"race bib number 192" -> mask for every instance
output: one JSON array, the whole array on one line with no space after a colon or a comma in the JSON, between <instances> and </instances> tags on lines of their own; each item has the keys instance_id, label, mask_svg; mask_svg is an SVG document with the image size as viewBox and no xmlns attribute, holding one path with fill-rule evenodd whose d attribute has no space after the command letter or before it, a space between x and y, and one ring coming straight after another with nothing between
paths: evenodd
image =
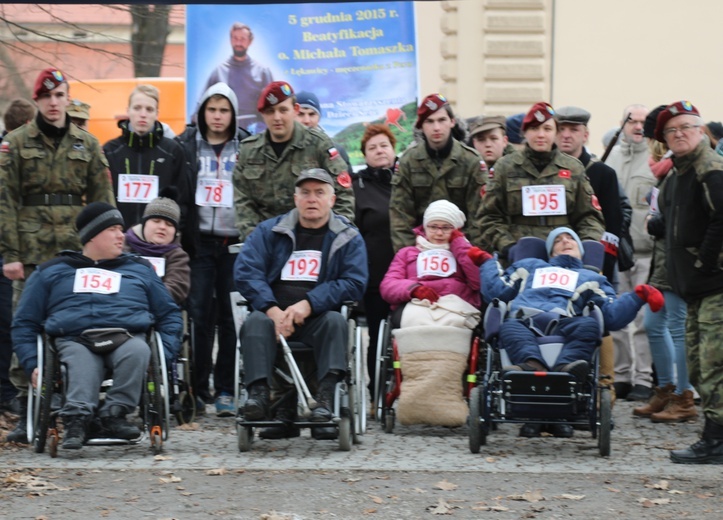
<instances>
[{"instance_id":1,"label":"race bib number 192","mask_svg":"<svg viewBox=\"0 0 723 520\"><path fill-rule=\"evenodd\" d=\"M315 250L301 250L299 251L294 251L290 256L282 270L281 276L281 280L288 281L309 281L314 282L318 281L321 265L321 251Z\"/></svg>"},{"instance_id":2,"label":"race bib number 192","mask_svg":"<svg viewBox=\"0 0 723 520\"><path fill-rule=\"evenodd\" d=\"M82 268L76 270L73 289L73 293L87 293L110 294L119 292L122 275L119 273L97 268Z\"/></svg>"}]
</instances>

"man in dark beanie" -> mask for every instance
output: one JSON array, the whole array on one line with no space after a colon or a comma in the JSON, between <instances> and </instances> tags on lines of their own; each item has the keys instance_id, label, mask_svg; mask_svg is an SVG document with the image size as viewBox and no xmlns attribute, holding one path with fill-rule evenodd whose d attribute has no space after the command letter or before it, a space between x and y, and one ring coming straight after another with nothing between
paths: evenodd
<instances>
[{"instance_id":1,"label":"man in dark beanie","mask_svg":"<svg viewBox=\"0 0 723 520\"><path fill-rule=\"evenodd\" d=\"M137 439L141 433L138 427L126 420L126 414L133 412L139 403L144 379L150 356L150 349L145 340L147 332L153 326L162 336L166 359L172 360L180 349L182 321L179 309L149 262L140 257L123 253L124 240L122 216L116 208L104 202L95 202L88 205L76 218L78 235L83 246L81 252L63 251L54 259L39 266L29 279L13 320L13 345L20 362L34 387L39 384L37 361L37 336L43 333L54 339L60 362L67 367L65 403L59 413L65 425L63 449L80 449L87 440L91 421L97 415L102 426L101 436L130 440ZM84 331L107 328L124 329L125 333L97 337L100 343L111 342L112 346L102 353L94 350L93 343L84 337ZM113 370L113 386L107 391L103 404L99 406L99 389L107 367Z\"/></svg>"},{"instance_id":2,"label":"man in dark beanie","mask_svg":"<svg viewBox=\"0 0 723 520\"><path fill-rule=\"evenodd\" d=\"M114 203L107 162L95 137L72 124L66 110L69 102L67 79L61 71L48 67L37 76L33 91L33 98L39 110L34 119L6 135L0 145L0 256L4 259L3 274L13 282L13 307L17 304L25 282L37 265L49 260L61 249L78 249L80 245L73 226L74 221L84 204L96 201ZM26 381L21 370L14 364L9 377L18 390L22 408L18 427L8 435L8 441L27 442L24 423Z\"/></svg>"}]
</instances>

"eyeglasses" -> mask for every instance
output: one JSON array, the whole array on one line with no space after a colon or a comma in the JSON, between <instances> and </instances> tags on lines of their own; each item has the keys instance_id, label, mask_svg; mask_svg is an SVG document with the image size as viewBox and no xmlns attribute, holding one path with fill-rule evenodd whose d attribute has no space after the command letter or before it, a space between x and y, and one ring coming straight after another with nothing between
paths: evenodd
<instances>
[{"instance_id":1,"label":"eyeglasses","mask_svg":"<svg viewBox=\"0 0 723 520\"><path fill-rule=\"evenodd\" d=\"M429 225L425 227L427 228L426 229L432 232L436 232L451 233L455 228L451 226L445 226Z\"/></svg>"},{"instance_id":2,"label":"eyeglasses","mask_svg":"<svg viewBox=\"0 0 723 520\"><path fill-rule=\"evenodd\" d=\"M675 135L679 131L682 133L686 133L695 128L699 128L701 125L684 124L679 127L671 127L663 130L663 134L666 136L670 136Z\"/></svg>"}]
</instances>

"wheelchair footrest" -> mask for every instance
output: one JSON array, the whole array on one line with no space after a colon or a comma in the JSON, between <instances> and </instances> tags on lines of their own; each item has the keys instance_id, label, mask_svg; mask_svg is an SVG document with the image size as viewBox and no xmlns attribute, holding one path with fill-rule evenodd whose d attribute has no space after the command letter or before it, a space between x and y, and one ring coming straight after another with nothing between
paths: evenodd
<instances>
[{"instance_id":1,"label":"wheelchair footrest","mask_svg":"<svg viewBox=\"0 0 723 520\"><path fill-rule=\"evenodd\" d=\"M561 372L532 372L521 371L505 373L502 379L502 395L506 403L508 412L515 416L536 417L543 417L577 415L580 404L579 383L572 374Z\"/></svg>"}]
</instances>

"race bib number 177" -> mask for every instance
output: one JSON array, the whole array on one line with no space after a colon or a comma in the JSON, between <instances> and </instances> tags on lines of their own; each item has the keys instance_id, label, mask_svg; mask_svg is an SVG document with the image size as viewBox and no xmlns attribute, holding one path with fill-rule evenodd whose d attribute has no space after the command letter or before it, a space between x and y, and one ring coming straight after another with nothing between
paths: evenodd
<instances>
[{"instance_id":1,"label":"race bib number 177","mask_svg":"<svg viewBox=\"0 0 723 520\"><path fill-rule=\"evenodd\" d=\"M119 292L122 275L119 273L97 268L82 268L76 270L73 289L73 293L87 293L110 294Z\"/></svg>"}]
</instances>

